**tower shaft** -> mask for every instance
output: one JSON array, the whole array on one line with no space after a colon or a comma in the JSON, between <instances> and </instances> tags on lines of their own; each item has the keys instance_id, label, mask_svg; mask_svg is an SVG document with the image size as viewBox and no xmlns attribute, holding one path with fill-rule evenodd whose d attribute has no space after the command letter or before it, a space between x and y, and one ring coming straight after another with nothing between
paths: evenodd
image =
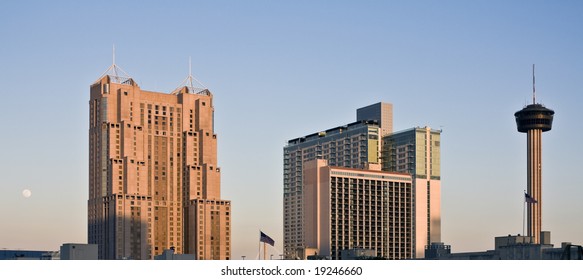
<instances>
[{"instance_id":1,"label":"tower shaft","mask_svg":"<svg viewBox=\"0 0 583 280\"><path fill-rule=\"evenodd\" d=\"M542 129L530 129L527 133L527 194L534 199L537 203L528 203L527 220L528 218L528 235L533 238L532 242L538 244L540 243L540 236L542 221L542 139Z\"/></svg>"}]
</instances>

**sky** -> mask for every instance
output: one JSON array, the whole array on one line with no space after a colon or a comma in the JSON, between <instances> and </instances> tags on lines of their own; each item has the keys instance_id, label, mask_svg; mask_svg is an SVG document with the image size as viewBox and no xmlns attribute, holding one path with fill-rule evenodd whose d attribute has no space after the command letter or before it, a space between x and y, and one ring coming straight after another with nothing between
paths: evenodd
<instances>
[{"instance_id":1,"label":"sky","mask_svg":"<svg viewBox=\"0 0 583 280\"><path fill-rule=\"evenodd\" d=\"M532 101L532 64L536 64L537 101L556 111L552 130L543 134L543 230L551 231L552 242L559 246L562 241L583 244L583 175L582 119L579 108L583 102L583 1L270 1L0 1L0 238L0 249L57 250L62 243L87 243L89 86L112 64L112 48L115 44L116 63L146 90L172 92L188 74L188 59L192 58L192 74L213 93L222 197L233 202L232 259L257 258L260 229L276 241L268 253L277 257L283 250L283 148L288 140L355 121L356 109L380 101L392 103L395 131L426 125L441 130L442 241L452 246L453 253L493 249L495 236L522 233L523 192L526 188L526 135L517 132L513 114ZM21 193L27 188L33 194L27 199Z\"/></svg>"}]
</instances>

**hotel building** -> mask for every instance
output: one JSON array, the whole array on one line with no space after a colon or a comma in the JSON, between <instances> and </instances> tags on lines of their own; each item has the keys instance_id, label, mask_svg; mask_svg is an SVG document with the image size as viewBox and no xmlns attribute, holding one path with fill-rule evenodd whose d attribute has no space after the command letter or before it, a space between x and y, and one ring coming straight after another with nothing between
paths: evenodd
<instances>
[{"instance_id":1,"label":"hotel building","mask_svg":"<svg viewBox=\"0 0 583 280\"><path fill-rule=\"evenodd\" d=\"M305 246L312 251L324 256L328 256L332 259L341 259L342 251L356 249L373 250L377 258L396 259L413 259L414 246L413 241L413 209L412 176L407 174L329 166L324 158L304 162L304 176L303 180L305 208L304 216L305 226Z\"/></svg>"},{"instance_id":2,"label":"hotel building","mask_svg":"<svg viewBox=\"0 0 583 280\"><path fill-rule=\"evenodd\" d=\"M379 126L372 122L356 122L350 124L288 141L288 145L284 149L284 256L293 259L300 258L298 251L305 249L303 214L304 201L303 190L303 165L305 161L321 158L326 159L330 165L357 168L363 168L369 164L379 164Z\"/></svg>"},{"instance_id":3,"label":"hotel building","mask_svg":"<svg viewBox=\"0 0 583 280\"><path fill-rule=\"evenodd\" d=\"M387 103L377 103L357 109L357 122L290 140L284 148L284 253L287 259L304 258L307 251L313 252L313 238L307 243L307 232L313 228L307 226L305 207L313 207L313 202L305 194L306 173L304 166L309 160L324 159L329 167L340 167L356 169L360 172L383 171L410 174L411 178L411 211L395 212L384 211L390 215L411 214L411 222L406 224L411 230L404 234L404 239L411 238L404 243L387 241L387 253L382 252L380 256L388 258L423 258L425 246L441 240L440 213L440 131L432 130L428 128L416 128L392 134L392 105ZM330 257L335 258L340 254L339 250L357 248L353 241L346 249L338 247ZM389 235L395 225L388 223L387 228ZM407 251L407 247L409 241L413 246L412 252ZM393 250L398 250L399 254L392 254Z\"/></svg>"},{"instance_id":4,"label":"hotel building","mask_svg":"<svg viewBox=\"0 0 583 280\"><path fill-rule=\"evenodd\" d=\"M134 80L114 64L91 86L90 94L88 232L89 243L99 245L99 259L150 259L163 253L164 249L174 248L176 254L194 254L197 259L231 259L231 202L220 198L220 169L217 162L217 136L214 131L214 116L213 97L209 89L193 87L191 75L185 81L184 85L169 93L165 93L142 90Z\"/></svg>"},{"instance_id":5,"label":"hotel building","mask_svg":"<svg viewBox=\"0 0 583 280\"><path fill-rule=\"evenodd\" d=\"M381 130L378 123L382 120L385 125L392 124L392 111L384 112L383 113L368 120L362 120L305 136L290 140L284 148L284 254L287 259L294 259L301 258L301 252L305 251L303 211L304 206L303 185L303 165L305 161L317 159L326 159L331 166L366 169L380 169L380 146ZM393 107L379 106L386 109L391 109Z\"/></svg>"}]
</instances>

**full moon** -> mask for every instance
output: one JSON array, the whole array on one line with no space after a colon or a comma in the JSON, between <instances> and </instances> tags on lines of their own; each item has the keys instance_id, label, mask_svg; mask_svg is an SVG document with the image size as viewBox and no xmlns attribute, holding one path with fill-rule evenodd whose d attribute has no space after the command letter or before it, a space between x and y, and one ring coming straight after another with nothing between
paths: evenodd
<instances>
[{"instance_id":1,"label":"full moon","mask_svg":"<svg viewBox=\"0 0 583 280\"><path fill-rule=\"evenodd\" d=\"M31 197L32 193L29 189L26 189L22 191L22 194L24 198L28 198Z\"/></svg>"}]
</instances>

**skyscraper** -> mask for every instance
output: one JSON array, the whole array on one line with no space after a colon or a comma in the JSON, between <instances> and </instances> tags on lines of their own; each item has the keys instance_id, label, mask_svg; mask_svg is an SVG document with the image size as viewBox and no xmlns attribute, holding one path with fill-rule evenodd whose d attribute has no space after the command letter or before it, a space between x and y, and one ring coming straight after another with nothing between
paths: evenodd
<instances>
[{"instance_id":1,"label":"skyscraper","mask_svg":"<svg viewBox=\"0 0 583 280\"><path fill-rule=\"evenodd\" d=\"M514 114L518 131L522 133L527 133L527 194L532 200L528 203L527 214L527 235L533 237L533 243L540 243L540 235L542 228L542 132L551 131L554 111L536 103L535 89L534 84L534 64L533 66L533 102Z\"/></svg>"},{"instance_id":2,"label":"skyscraper","mask_svg":"<svg viewBox=\"0 0 583 280\"><path fill-rule=\"evenodd\" d=\"M217 138L213 127L214 117L213 96L208 89L194 86L191 74L182 85L169 94L142 90L135 81L114 63L90 88L88 236L89 243L99 244L99 259L150 259L173 246L176 253L193 254L199 259L229 259L231 254L230 246L231 234L231 202L220 198L220 169L217 163Z\"/></svg>"},{"instance_id":3,"label":"skyscraper","mask_svg":"<svg viewBox=\"0 0 583 280\"><path fill-rule=\"evenodd\" d=\"M414 218L413 222L415 231L414 237L415 253L415 258L424 258L425 246L441 241L441 215L440 211L441 191L440 159L441 145L441 131L433 130L428 127L421 128L417 127L387 135L382 140L382 154L381 158L383 170L393 172L404 172L413 176L414 201Z\"/></svg>"}]
</instances>

